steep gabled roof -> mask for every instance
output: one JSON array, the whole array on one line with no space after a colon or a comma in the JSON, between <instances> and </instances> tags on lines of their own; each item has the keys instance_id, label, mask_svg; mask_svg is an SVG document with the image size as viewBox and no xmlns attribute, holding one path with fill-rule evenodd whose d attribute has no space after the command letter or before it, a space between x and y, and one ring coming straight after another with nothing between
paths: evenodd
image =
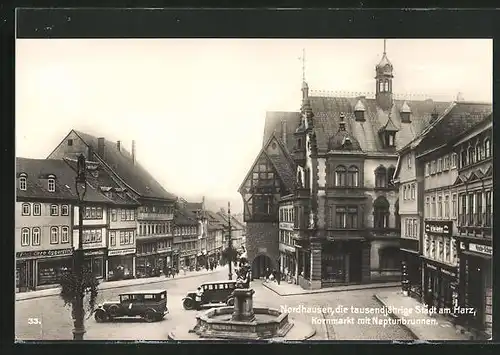
<instances>
[{"instance_id":1,"label":"steep gabled roof","mask_svg":"<svg viewBox=\"0 0 500 355\"><path fill-rule=\"evenodd\" d=\"M284 144L289 152L293 151L294 145L294 133L301 124L301 117L300 112L289 112L268 111L266 114L263 141L263 146L266 146L269 141L272 135L276 135L282 143L282 138L285 133L287 139L286 144ZM282 121L286 122L286 125L282 125Z\"/></svg>"},{"instance_id":2,"label":"steep gabled roof","mask_svg":"<svg viewBox=\"0 0 500 355\"><path fill-rule=\"evenodd\" d=\"M176 209L174 213L174 224L178 226L193 226L198 225L198 222L195 215L191 212L185 209Z\"/></svg>"},{"instance_id":3,"label":"steep gabled roof","mask_svg":"<svg viewBox=\"0 0 500 355\"><path fill-rule=\"evenodd\" d=\"M244 229L244 226L236 219L232 216L231 217L231 222L232 230L240 230ZM227 224L229 220L229 216L226 214L220 211L216 213L220 218L224 220L226 224Z\"/></svg>"},{"instance_id":4,"label":"steep gabled roof","mask_svg":"<svg viewBox=\"0 0 500 355\"><path fill-rule=\"evenodd\" d=\"M225 228L224 221L220 219L220 215L219 217L215 212L206 210L206 214L208 221L208 229L211 230L225 230Z\"/></svg>"},{"instance_id":5,"label":"steep gabled roof","mask_svg":"<svg viewBox=\"0 0 500 355\"><path fill-rule=\"evenodd\" d=\"M119 151L115 143L105 140L105 157L98 156L102 161L113 170L121 180L142 197L147 198L156 198L170 200L175 200L176 196L166 191L156 179L144 168L136 160L135 164L131 154L122 146ZM98 138L92 135L79 131L73 130L88 146L92 147L94 154L97 155L98 151Z\"/></svg>"}]
</instances>

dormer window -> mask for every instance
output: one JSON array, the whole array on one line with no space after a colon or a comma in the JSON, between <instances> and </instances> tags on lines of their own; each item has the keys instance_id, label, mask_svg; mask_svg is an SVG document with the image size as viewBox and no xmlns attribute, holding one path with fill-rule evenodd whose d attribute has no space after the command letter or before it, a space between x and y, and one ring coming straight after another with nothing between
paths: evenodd
<instances>
[{"instance_id":1,"label":"dormer window","mask_svg":"<svg viewBox=\"0 0 500 355\"><path fill-rule=\"evenodd\" d=\"M393 132L387 132L386 135L386 146L389 147L394 147L395 145L395 133Z\"/></svg>"},{"instance_id":2,"label":"dormer window","mask_svg":"<svg viewBox=\"0 0 500 355\"><path fill-rule=\"evenodd\" d=\"M19 189L23 191L26 191L27 187L27 179L25 174L22 174L19 178Z\"/></svg>"},{"instance_id":3,"label":"dormer window","mask_svg":"<svg viewBox=\"0 0 500 355\"><path fill-rule=\"evenodd\" d=\"M297 148L300 149L302 148L302 140L303 139L299 138L297 140Z\"/></svg>"},{"instance_id":4,"label":"dormer window","mask_svg":"<svg viewBox=\"0 0 500 355\"><path fill-rule=\"evenodd\" d=\"M51 192L55 192L55 178L52 176L48 178L48 191Z\"/></svg>"}]
</instances>

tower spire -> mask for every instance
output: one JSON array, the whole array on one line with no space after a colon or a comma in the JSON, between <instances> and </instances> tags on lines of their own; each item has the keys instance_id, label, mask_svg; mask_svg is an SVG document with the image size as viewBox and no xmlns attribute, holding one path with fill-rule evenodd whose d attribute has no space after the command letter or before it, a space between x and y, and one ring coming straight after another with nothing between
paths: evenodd
<instances>
[{"instance_id":1,"label":"tower spire","mask_svg":"<svg viewBox=\"0 0 500 355\"><path fill-rule=\"evenodd\" d=\"M384 42L383 53L385 56L386 52L386 39L382 40L384 41L383 44Z\"/></svg>"},{"instance_id":2,"label":"tower spire","mask_svg":"<svg viewBox=\"0 0 500 355\"><path fill-rule=\"evenodd\" d=\"M302 56L298 58L302 61L302 81L305 82L305 71L306 53L304 47L302 50Z\"/></svg>"}]
</instances>

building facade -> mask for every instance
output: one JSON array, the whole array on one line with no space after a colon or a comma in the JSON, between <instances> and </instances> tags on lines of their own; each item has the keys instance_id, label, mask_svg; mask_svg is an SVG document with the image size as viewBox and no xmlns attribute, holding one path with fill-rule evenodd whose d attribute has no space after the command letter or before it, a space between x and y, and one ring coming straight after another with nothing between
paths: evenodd
<instances>
[{"instance_id":1,"label":"building facade","mask_svg":"<svg viewBox=\"0 0 500 355\"><path fill-rule=\"evenodd\" d=\"M179 250L179 267L188 269L195 268L197 264L198 245L199 241L198 222L195 218L192 218L176 210L174 221L174 236L173 243L174 249Z\"/></svg>"},{"instance_id":2,"label":"building facade","mask_svg":"<svg viewBox=\"0 0 500 355\"><path fill-rule=\"evenodd\" d=\"M394 100L393 95L393 66L384 52L381 60L375 68L375 98L311 96L306 81L302 86L302 104L300 112L268 112L266 116L263 147L239 190L244 200L248 256L253 265L253 275L268 264L275 269L279 258L279 223L278 206L282 203L288 206L291 194L295 212L294 221L294 244L298 278L297 282L304 288L311 289L336 285L400 279L400 240L401 223L399 211L400 197L392 178L398 161L397 151L417 137L451 103L429 100Z\"/></svg>"},{"instance_id":3,"label":"building facade","mask_svg":"<svg viewBox=\"0 0 500 355\"><path fill-rule=\"evenodd\" d=\"M295 244L293 236L294 236L294 229L295 211L293 201L293 195L291 195L288 202L285 196L282 200L279 207L279 251L280 255L279 262L279 266L281 274L286 276L293 280L296 280L298 269Z\"/></svg>"},{"instance_id":4,"label":"building facade","mask_svg":"<svg viewBox=\"0 0 500 355\"><path fill-rule=\"evenodd\" d=\"M473 308L477 313L460 315L461 321L486 334L487 338L491 337L492 331L492 268L493 258L492 239L493 217L493 156L492 133L492 115L463 134L454 145L453 150L458 162L458 175L454 183L454 194L458 196L458 225L454 232L454 237L459 243L458 253L459 267L458 273L459 277L459 305L464 308Z\"/></svg>"},{"instance_id":5,"label":"building facade","mask_svg":"<svg viewBox=\"0 0 500 355\"><path fill-rule=\"evenodd\" d=\"M76 201L74 186L73 171L64 161L16 158L16 172L17 182L15 212L16 292L22 292L52 287L58 284L62 273L72 270L73 243L72 239L73 213L72 207Z\"/></svg>"},{"instance_id":6,"label":"building facade","mask_svg":"<svg viewBox=\"0 0 500 355\"><path fill-rule=\"evenodd\" d=\"M207 247L209 258L215 262L219 261L222 254L223 249L223 242L224 226L220 219L215 212L210 211L206 211L207 220L208 224L207 239Z\"/></svg>"}]
</instances>

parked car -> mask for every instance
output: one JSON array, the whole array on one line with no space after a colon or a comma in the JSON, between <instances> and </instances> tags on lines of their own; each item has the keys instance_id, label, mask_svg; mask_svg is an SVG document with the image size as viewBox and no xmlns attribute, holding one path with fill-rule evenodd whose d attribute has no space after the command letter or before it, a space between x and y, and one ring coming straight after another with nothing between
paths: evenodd
<instances>
[{"instance_id":1,"label":"parked car","mask_svg":"<svg viewBox=\"0 0 500 355\"><path fill-rule=\"evenodd\" d=\"M167 303L167 290L146 290L144 291L136 291L125 293L119 295L119 300L115 301L107 301L98 306L98 307L95 311L94 317L97 322L101 322L112 321L118 318L127 317L140 317L148 322L159 321L163 319L168 312Z\"/></svg>"},{"instance_id":2,"label":"parked car","mask_svg":"<svg viewBox=\"0 0 500 355\"><path fill-rule=\"evenodd\" d=\"M226 281L207 282L200 285L203 291L200 307L203 308L208 308L226 306L234 306L234 301L233 292L236 287L237 281L235 280L224 280ZM182 299L184 309L189 310L197 308L196 297L196 291L192 291L187 294L185 298Z\"/></svg>"}]
</instances>

